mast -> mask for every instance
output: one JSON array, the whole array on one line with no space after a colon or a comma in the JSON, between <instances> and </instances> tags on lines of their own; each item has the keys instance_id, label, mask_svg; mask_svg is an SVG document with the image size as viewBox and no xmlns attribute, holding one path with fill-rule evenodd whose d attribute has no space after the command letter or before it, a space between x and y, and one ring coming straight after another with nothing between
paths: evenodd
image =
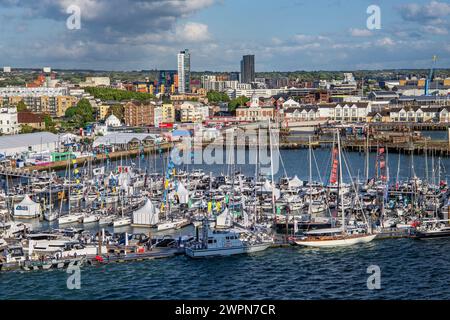
<instances>
[{"instance_id":1,"label":"mast","mask_svg":"<svg viewBox=\"0 0 450 320\"><path fill-rule=\"evenodd\" d=\"M425 140L425 151L424 149L425 153L425 173L426 181L428 184L429 180L428 163L428 158L427 153L428 155L427 147L427 143Z\"/></svg>"},{"instance_id":2,"label":"mast","mask_svg":"<svg viewBox=\"0 0 450 320\"><path fill-rule=\"evenodd\" d=\"M369 179L369 127L367 128L366 139L366 155L365 176L366 183L367 183Z\"/></svg>"},{"instance_id":3,"label":"mast","mask_svg":"<svg viewBox=\"0 0 450 320\"><path fill-rule=\"evenodd\" d=\"M52 210L52 197L51 182L52 178L51 169L48 171L50 171L49 186L49 220L51 220Z\"/></svg>"},{"instance_id":4,"label":"mast","mask_svg":"<svg viewBox=\"0 0 450 320\"><path fill-rule=\"evenodd\" d=\"M310 190L309 202L308 213L311 214L312 212L312 172L312 151L311 140L311 136L308 136L309 146L309 154L308 152L309 158L309 192Z\"/></svg>"},{"instance_id":5,"label":"mast","mask_svg":"<svg viewBox=\"0 0 450 320\"><path fill-rule=\"evenodd\" d=\"M70 197L71 189L71 172L70 163L71 158L69 155L68 162L68 177L69 181L68 188L68 212L70 215L71 209Z\"/></svg>"},{"instance_id":6,"label":"mast","mask_svg":"<svg viewBox=\"0 0 450 320\"><path fill-rule=\"evenodd\" d=\"M396 186L398 186L399 181L400 167L401 153L399 150L398 161L397 166L396 181Z\"/></svg>"},{"instance_id":7,"label":"mast","mask_svg":"<svg viewBox=\"0 0 450 320\"><path fill-rule=\"evenodd\" d=\"M271 127L271 123L269 118L269 135L270 153L271 165L271 169L272 191L272 212L275 218L275 224L276 222L276 214L275 203L275 199L274 186L275 188L274 182L273 163L272 155L273 157L272 150L272 142Z\"/></svg>"},{"instance_id":8,"label":"mast","mask_svg":"<svg viewBox=\"0 0 450 320\"><path fill-rule=\"evenodd\" d=\"M339 189L338 190L338 199L340 199L342 213L341 211L342 217L342 230L345 231L345 210L343 200L343 196L340 196L340 192L342 185L342 159L341 152L340 135L338 130L337 134L338 150L339 167L338 182Z\"/></svg>"},{"instance_id":9,"label":"mast","mask_svg":"<svg viewBox=\"0 0 450 320\"><path fill-rule=\"evenodd\" d=\"M256 140L255 165L255 179L254 198L254 222L256 225L257 221L257 200L256 202L257 196L257 185L259 173L258 170L258 165L259 157L258 159L259 148L260 130L260 126L258 122L258 130L256 136L257 142Z\"/></svg>"},{"instance_id":10,"label":"mast","mask_svg":"<svg viewBox=\"0 0 450 320\"><path fill-rule=\"evenodd\" d=\"M435 185L437 185L436 182L435 165L434 160L434 154L432 151L432 156L431 163L432 161L431 167L432 165L432 183Z\"/></svg>"}]
</instances>

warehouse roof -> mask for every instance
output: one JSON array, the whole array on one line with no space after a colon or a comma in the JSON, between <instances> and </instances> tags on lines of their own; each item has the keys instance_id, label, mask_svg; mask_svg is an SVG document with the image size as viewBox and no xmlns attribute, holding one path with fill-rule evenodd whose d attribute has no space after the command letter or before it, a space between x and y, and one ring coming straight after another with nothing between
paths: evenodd
<instances>
[{"instance_id":1,"label":"warehouse roof","mask_svg":"<svg viewBox=\"0 0 450 320\"><path fill-rule=\"evenodd\" d=\"M35 145L45 144L58 142L58 135L48 132L38 132L34 133L11 135L0 136L0 153L7 149L30 146Z\"/></svg>"},{"instance_id":2,"label":"warehouse roof","mask_svg":"<svg viewBox=\"0 0 450 320\"><path fill-rule=\"evenodd\" d=\"M127 133L113 132L115 133L108 134L104 136L97 137L92 145L95 147L100 145L123 144L127 144L134 141L139 142L146 140L156 140L159 136L155 134L145 133Z\"/></svg>"}]
</instances>

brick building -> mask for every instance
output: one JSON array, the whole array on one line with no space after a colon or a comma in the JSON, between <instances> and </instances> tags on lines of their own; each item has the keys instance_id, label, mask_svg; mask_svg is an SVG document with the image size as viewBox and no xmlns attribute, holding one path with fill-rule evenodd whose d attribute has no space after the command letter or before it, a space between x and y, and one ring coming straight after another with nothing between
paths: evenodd
<instances>
[{"instance_id":1,"label":"brick building","mask_svg":"<svg viewBox=\"0 0 450 320\"><path fill-rule=\"evenodd\" d=\"M147 126L154 125L154 109L157 105L151 101L143 101L145 102L137 101L130 101L125 104L124 109L124 119L126 126Z\"/></svg>"}]
</instances>

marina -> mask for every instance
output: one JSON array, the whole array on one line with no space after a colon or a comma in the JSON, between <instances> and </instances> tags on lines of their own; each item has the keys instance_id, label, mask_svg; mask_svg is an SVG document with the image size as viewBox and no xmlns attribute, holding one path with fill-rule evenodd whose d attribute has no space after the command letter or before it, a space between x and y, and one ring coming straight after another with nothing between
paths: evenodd
<instances>
[{"instance_id":1,"label":"marina","mask_svg":"<svg viewBox=\"0 0 450 320\"><path fill-rule=\"evenodd\" d=\"M332 147L315 149L311 139L307 149L275 151L276 147L270 148L271 162L281 163L276 172L263 174L258 165L229 163L212 165L175 165L170 153L144 157L140 169L129 156L111 161L108 172L105 167L80 167L68 159L65 169L46 174L3 179L0 277L27 279L29 273L45 273L52 270L80 267L88 278L100 270L128 269L138 273L142 266L178 266L179 272L187 266L195 267L188 259L207 260L199 266L215 265L214 260L223 265L233 261L271 260L275 256L284 261L314 254L326 260L332 252L339 257L348 250L350 255L362 252L395 251L397 246L411 248L444 244L449 237L447 167L449 159L432 153L421 155L392 153L381 145L373 152L367 148L362 152L345 151L341 146L340 135L335 135ZM246 149L246 154L249 158L252 150ZM121 298L134 296L129 292ZM268 293L260 297L274 297ZM298 297L298 292L294 290L293 297ZM297 165L300 156L303 165ZM197 298L202 295L194 290Z\"/></svg>"},{"instance_id":2,"label":"marina","mask_svg":"<svg viewBox=\"0 0 450 320\"><path fill-rule=\"evenodd\" d=\"M450 0L320 1L120 0L40 1L0 1L2 29L0 80L0 301L11 311L36 315L44 305L46 311L78 314L91 305L105 317L110 313L140 311L156 319L226 319L231 318L282 319L307 313L363 317L368 310L387 314L386 304L405 316L416 315L417 305L450 298Z\"/></svg>"}]
</instances>

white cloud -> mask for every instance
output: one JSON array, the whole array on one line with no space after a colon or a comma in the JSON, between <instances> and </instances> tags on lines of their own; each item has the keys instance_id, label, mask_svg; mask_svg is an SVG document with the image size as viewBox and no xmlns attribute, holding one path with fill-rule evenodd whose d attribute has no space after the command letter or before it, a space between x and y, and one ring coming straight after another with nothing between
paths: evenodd
<instances>
[{"instance_id":1,"label":"white cloud","mask_svg":"<svg viewBox=\"0 0 450 320\"><path fill-rule=\"evenodd\" d=\"M184 25L180 26L179 25L176 29L175 35L177 39L180 39L191 42L202 42L207 41L211 39L211 34L209 33L208 26L205 24L193 22L189 22Z\"/></svg>"},{"instance_id":2,"label":"white cloud","mask_svg":"<svg viewBox=\"0 0 450 320\"><path fill-rule=\"evenodd\" d=\"M376 45L382 47L391 47L395 45L396 44L394 40L392 38L388 37L385 37L380 39L375 42Z\"/></svg>"},{"instance_id":3,"label":"white cloud","mask_svg":"<svg viewBox=\"0 0 450 320\"><path fill-rule=\"evenodd\" d=\"M428 25L422 28L425 32L436 35L446 35L448 34L448 30L447 29L443 27L440 27Z\"/></svg>"},{"instance_id":4,"label":"white cloud","mask_svg":"<svg viewBox=\"0 0 450 320\"><path fill-rule=\"evenodd\" d=\"M445 20L439 18L447 17L450 13L450 4L444 2L432 1L429 3L424 5L420 5L415 3L407 4L399 6L400 13L405 20L415 21L421 23L427 23L431 22L436 23L441 23Z\"/></svg>"},{"instance_id":5,"label":"white cloud","mask_svg":"<svg viewBox=\"0 0 450 320\"><path fill-rule=\"evenodd\" d=\"M366 29L351 28L349 31L352 36L355 37L364 37L371 36L372 34L372 32L370 30Z\"/></svg>"}]
</instances>

